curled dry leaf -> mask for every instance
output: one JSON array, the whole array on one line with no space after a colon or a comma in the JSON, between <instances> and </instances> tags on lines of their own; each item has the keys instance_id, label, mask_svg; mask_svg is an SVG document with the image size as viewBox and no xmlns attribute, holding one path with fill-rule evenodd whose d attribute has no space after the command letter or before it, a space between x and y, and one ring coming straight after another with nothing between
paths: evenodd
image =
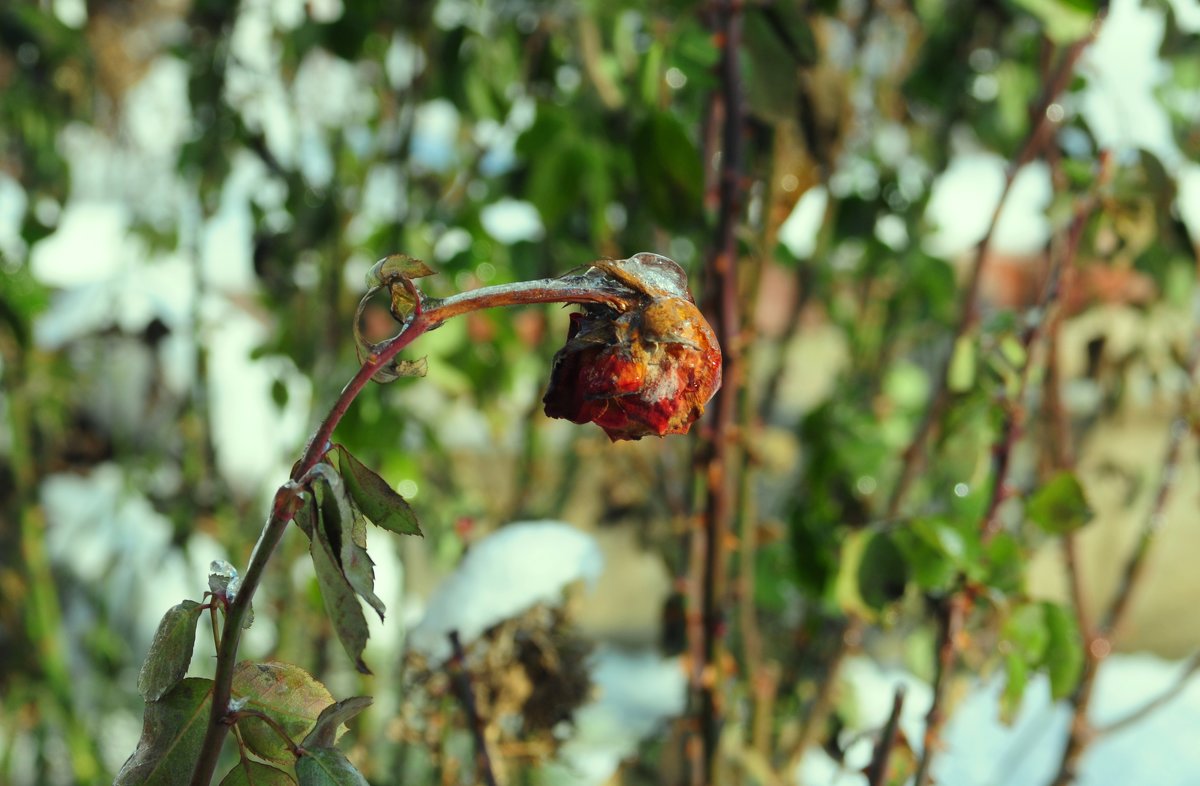
<instances>
[{"instance_id":1,"label":"curled dry leaf","mask_svg":"<svg viewBox=\"0 0 1200 786\"><path fill-rule=\"evenodd\" d=\"M586 304L580 313L572 314L567 343L555 356L550 383L543 400L546 415L579 423L595 422L614 440L636 440L646 435L685 434L720 386L722 354L714 333L691 298L682 269L669 258L644 252L626 260L607 260L595 263L588 274L612 278L639 294L624 311L602 304Z\"/></svg>"},{"instance_id":2,"label":"curled dry leaf","mask_svg":"<svg viewBox=\"0 0 1200 786\"><path fill-rule=\"evenodd\" d=\"M433 275L434 271L421 260L402 254L394 254L380 260L371 268L366 278L369 289L360 301L354 320L354 332L359 362L365 362L380 347L380 343L372 342L364 332L362 326L368 306L377 293L386 290L390 299L389 310L394 320L403 325L423 307L424 297L412 283L415 279ZM421 358L414 361L402 360L397 358L378 370L373 377L376 382L385 383L404 377L425 376L427 369L426 359Z\"/></svg>"}]
</instances>

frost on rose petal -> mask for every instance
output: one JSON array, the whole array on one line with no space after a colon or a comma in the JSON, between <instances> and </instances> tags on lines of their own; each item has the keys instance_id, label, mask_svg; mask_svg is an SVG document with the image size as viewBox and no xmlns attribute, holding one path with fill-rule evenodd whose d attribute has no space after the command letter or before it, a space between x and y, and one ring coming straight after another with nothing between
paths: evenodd
<instances>
[{"instance_id":1,"label":"frost on rose petal","mask_svg":"<svg viewBox=\"0 0 1200 786\"><path fill-rule=\"evenodd\" d=\"M639 254L628 260L608 260L595 263L589 274L609 276L639 294L622 310L603 304L586 304L581 312L572 314L566 345L555 355L549 386L543 400L547 416L581 423L596 422L613 441L686 433L721 385L722 354L714 333L688 293L685 274L674 261L654 254Z\"/></svg>"}]
</instances>

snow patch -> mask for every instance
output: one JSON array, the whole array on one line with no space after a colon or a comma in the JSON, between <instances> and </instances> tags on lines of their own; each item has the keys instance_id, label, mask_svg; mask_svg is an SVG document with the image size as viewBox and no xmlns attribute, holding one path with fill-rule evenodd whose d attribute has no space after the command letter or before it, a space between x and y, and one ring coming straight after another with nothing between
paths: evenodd
<instances>
[{"instance_id":1,"label":"snow patch","mask_svg":"<svg viewBox=\"0 0 1200 786\"><path fill-rule=\"evenodd\" d=\"M530 202L508 198L504 198L481 209L480 220L486 232L498 241L507 245L522 241L536 241L544 238L544 227L536 207Z\"/></svg>"},{"instance_id":2,"label":"snow patch","mask_svg":"<svg viewBox=\"0 0 1200 786\"><path fill-rule=\"evenodd\" d=\"M543 782L561 786L597 786L608 782L623 761L634 755L640 742L654 734L666 721L683 713L686 701L686 674L680 658L663 658L653 652L626 652L603 646L594 653L592 677L596 698L577 711L574 718L574 734L560 749L557 761L546 765Z\"/></svg>"},{"instance_id":3,"label":"snow patch","mask_svg":"<svg viewBox=\"0 0 1200 786\"><path fill-rule=\"evenodd\" d=\"M797 259L809 259L815 251L819 231L824 219L829 197L828 190L822 186L816 186L805 192L779 230L778 238Z\"/></svg>"},{"instance_id":4,"label":"snow patch","mask_svg":"<svg viewBox=\"0 0 1200 786\"><path fill-rule=\"evenodd\" d=\"M578 580L593 584L603 569L603 557L598 544L591 536L565 523L556 521L530 521L510 524L474 544L455 571L437 587L429 599L423 620L411 631L409 647L438 662L451 654L447 635L456 629L465 645L497 623L515 616L539 603L559 603L564 588Z\"/></svg>"},{"instance_id":5,"label":"snow patch","mask_svg":"<svg viewBox=\"0 0 1200 786\"><path fill-rule=\"evenodd\" d=\"M953 258L968 251L981 241L987 231L1003 190L1006 163L1001 157L990 153L966 153L954 158L946 170L935 180L925 218L936 227L926 240L925 246L929 253L944 258ZM1045 213L1052 196L1049 167L1040 161L1022 167L1017 174L999 216L992 242L994 250L1014 254L1032 254L1042 249L1050 236L1050 225Z\"/></svg>"}]
</instances>

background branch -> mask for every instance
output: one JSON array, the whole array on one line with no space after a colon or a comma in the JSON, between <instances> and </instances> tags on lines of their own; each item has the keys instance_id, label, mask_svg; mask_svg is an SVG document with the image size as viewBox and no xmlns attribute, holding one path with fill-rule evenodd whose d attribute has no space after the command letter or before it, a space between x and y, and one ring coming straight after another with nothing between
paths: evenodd
<instances>
[{"instance_id":1,"label":"background branch","mask_svg":"<svg viewBox=\"0 0 1200 786\"><path fill-rule=\"evenodd\" d=\"M692 532L692 609L700 608L700 624L690 630L692 712L698 723L700 744L689 746L692 784L713 784L723 710L721 702L722 679L720 657L726 627L727 584L727 554L738 458L736 431L737 404L741 385L741 327L739 307L737 227L742 217L744 112L739 56L742 32L742 4L730 1L717 6L715 26L722 46L718 71L720 86L709 117L723 117L718 191L717 225L713 250L708 256L705 273L705 306L718 341L723 349L722 371L723 385L712 401L711 436L700 452L705 502L699 528Z\"/></svg>"},{"instance_id":2,"label":"background branch","mask_svg":"<svg viewBox=\"0 0 1200 786\"><path fill-rule=\"evenodd\" d=\"M891 710L873 754L872 760L866 771L868 786L884 786L887 781L888 767L890 759L899 738L899 722L905 698L905 687L901 685L896 688Z\"/></svg>"},{"instance_id":3,"label":"background branch","mask_svg":"<svg viewBox=\"0 0 1200 786\"><path fill-rule=\"evenodd\" d=\"M1200 340L1193 336L1186 372L1189 382L1181 396L1180 412L1171 423L1159 482L1156 488L1150 510L1144 523L1136 545L1126 561L1116 593L1097 623L1095 631L1085 635L1085 661L1083 674L1071 700L1073 710L1068 739L1052 786L1067 786L1075 781L1080 760L1097 733L1091 724L1088 714L1101 664L1112 651L1111 637L1123 621L1130 607L1133 596L1144 574L1145 563L1155 537L1164 521L1166 503L1174 487L1184 438L1189 433L1188 422L1190 381L1194 379L1200 359ZM1142 716L1166 701L1160 701L1142 709ZM1184 673L1190 676L1197 668L1193 665Z\"/></svg>"},{"instance_id":4,"label":"background branch","mask_svg":"<svg viewBox=\"0 0 1200 786\"><path fill-rule=\"evenodd\" d=\"M911 444L904 454L900 479L893 491L888 510L888 519L898 516L902 500L923 465L924 447L944 415L949 402L951 364L955 345L976 326L982 274L1005 201L1021 168L1038 156L1052 139L1049 108L1068 85L1080 56L1094 40L1100 26L1099 18L1088 35L1066 49L1040 101L1032 130L1016 159L1007 171L1001 195L984 236L977 249L951 349L941 365L938 385ZM987 543L999 530L998 511L1006 495L1010 457L1023 432L1025 399L1033 365L1033 351L1048 325L1048 315L1057 301L1062 268L1071 266L1093 201L1088 200L1086 209L1081 206L1068 232L1067 248L1061 262L1053 264L1034 319L1021 336L1026 361L999 437L992 451L992 490L981 524L981 538ZM956 656L958 633L963 625L967 603L961 589L940 604L939 629L932 702L927 715L925 734L915 780L916 786L927 786L932 776L932 758L937 755L945 715L941 706Z\"/></svg>"},{"instance_id":5,"label":"background branch","mask_svg":"<svg viewBox=\"0 0 1200 786\"><path fill-rule=\"evenodd\" d=\"M463 649L458 631L454 630L447 633L452 649L452 656L447 662L446 666L451 676L456 694L467 716L475 747L477 778L488 786L496 786L497 782L493 771L482 719L478 712Z\"/></svg>"}]
</instances>

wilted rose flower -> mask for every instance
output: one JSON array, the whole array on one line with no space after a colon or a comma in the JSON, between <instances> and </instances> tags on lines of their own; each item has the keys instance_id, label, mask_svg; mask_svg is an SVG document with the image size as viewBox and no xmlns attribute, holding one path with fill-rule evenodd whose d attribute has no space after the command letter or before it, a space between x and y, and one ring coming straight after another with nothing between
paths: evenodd
<instances>
[{"instance_id":1,"label":"wilted rose flower","mask_svg":"<svg viewBox=\"0 0 1200 786\"><path fill-rule=\"evenodd\" d=\"M579 423L593 422L603 428L612 441L687 432L720 386L722 356L715 335L689 295L685 274L674 261L658 255L643 253L626 260L609 260L593 263L593 272L614 278L637 294L623 311L603 304L586 304L581 313L572 314L566 345L554 357L550 383L543 400L546 415Z\"/></svg>"}]
</instances>

